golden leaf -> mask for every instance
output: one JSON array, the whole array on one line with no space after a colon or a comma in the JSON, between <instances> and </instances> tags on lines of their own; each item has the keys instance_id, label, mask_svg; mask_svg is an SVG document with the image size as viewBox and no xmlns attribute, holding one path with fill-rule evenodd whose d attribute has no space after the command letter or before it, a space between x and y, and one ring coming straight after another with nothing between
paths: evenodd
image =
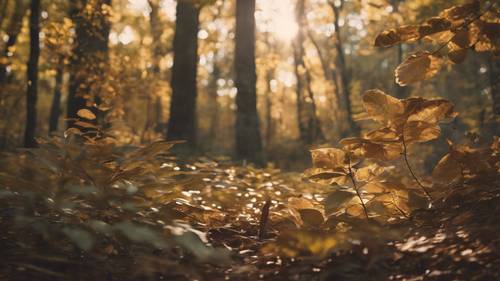
<instances>
[{"instance_id":1,"label":"golden leaf","mask_svg":"<svg viewBox=\"0 0 500 281\"><path fill-rule=\"evenodd\" d=\"M443 62L441 58L428 52L419 52L412 55L408 58L401 64L397 67L395 71L396 83L402 86L429 79L436 75L440 68Z\"/></svg>"},{"instance_id":2,"label":"golden leaf","mask_svg":"<svg viewBox=\"0 0 500 281\"><path fill-rule=\"evenodd\" d=\"M363 96L363 105L368 114L375 120L381 122L385 124L390 124L392 120L398 117L404 113L404 106L402 102L398 99L386 94L380 90L374 89L376 90L368 90Z\"/></svg>"},{"instance_id":3,"label":"golden leaf","mask_svg":"<svg viewBox=\"0 0 500 281\"><path fill-rule=\"evenodd\" d=\"M405 42L410 42L418 40L420 36L419 31L419 26L415 25L406 25L384 31L377 36L375 40L375 47L388 47Z\"/></svg>"},{"instance_id":4,"label":"golden leaf","mask_svg":"<svg viewBox=\"0 0 500 281\"><path fill-rule=\"evenodd\" d=\"M435 139L439 137L441 131L439 126L437 125L420 121L411 121L406 124L404 128L404 138L406 143L408 144L416 142L426 142Z\"/></svg>"},{"instance_id":5,"label":"golden leaf","mask_svg":"<svg viewBox=\"0 0 500 281\"><path fill-rule=\"evenodd\" d=\"M320 149L311 150L311 154L313 165L313 167L317 168L334 169L339 167L343 167L346 161L346 154L343 150L335 148L322 148Z\"/></svg>"},{"instance_id":6,"label":"golden leaf","mask_svg":"<svg viewBox=\"0 0 500 281\"><path fill-rule=\"evenodd\" d=\"M91 111L87 109L80 109L79 111L78 109L77 115L82 118L89 120L93 120L96 119L96 115Z\"/></svg>"}]
</instances>

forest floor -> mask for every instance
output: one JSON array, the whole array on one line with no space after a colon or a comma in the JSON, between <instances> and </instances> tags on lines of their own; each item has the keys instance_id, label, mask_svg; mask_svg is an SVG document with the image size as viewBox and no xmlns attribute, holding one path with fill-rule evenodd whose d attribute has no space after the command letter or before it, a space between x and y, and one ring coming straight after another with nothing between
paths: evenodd
<instances>
[{"instance_id":1,"label":"forest floor","mask_svg":"<svg viewBox=\"0 0 500 281\"><path fill-rule=\"evenodd\" d=\"M48 143L38 150L5 155L0 160L0 256L0 280L500 280L500 226L498 218L500 211L500 178L459 184L445 200L438 201L430 208L413 210L408 218L399 218L383 223L376 219L350 218L350 227L339 229L335 216L316 217L315 213L297 215L293 207L301 206L318 207L328 193L328 187L304 181L299 173L287 173L274 169L258 169L234 166L226 162L203 158L187 163L158 153L167 148L164 143L137 150L103 145L81 149L70 144Z\"/></svg>"}]
</instances>

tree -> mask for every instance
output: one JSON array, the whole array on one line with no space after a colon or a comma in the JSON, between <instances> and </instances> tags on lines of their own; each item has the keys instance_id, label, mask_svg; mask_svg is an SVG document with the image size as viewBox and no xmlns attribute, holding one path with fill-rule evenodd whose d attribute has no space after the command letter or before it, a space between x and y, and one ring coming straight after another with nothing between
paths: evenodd
<instances>
[{"instance_id":1,"label":"tree","mask_svg":"<svg viewBox=\"0 0 500 281\"><path fill-rule=\"evenodd\" d=\"M108 10L111 5L111 0L80 0L76 1L72 1L71 16L75 26L75 37L71 62L69 88L67 106L68 127L72 127L76 119L81 119L76 113L81 109L88 108L96 113L96 108L92 105L100 103L101 82L104 76L108 58L108 41L110 29L109 14Z\"/></svg>"},{"instance_id":2,"label":"tree","mask_svg":"<svg viewBox=\"0 0 500 281\"><path fill-rule=\"evenodd\" d=\"M1 50L0 57L0 86L5 84L7 81L7 68L9 64L9 54L11 49L16 43L18 36L21 31L23 19L28 7L25 1L20 0L15 2L14 10L7 28L7 35L8 39L4 46L3 50Z\"/></svg>"},{"instance_id":3,"label":"tree","mask_svg":"<svg viewBox=\"0 0 500 281\"><path fill-rule=\"evenodd\" d=\"M192 1L181 0L177 3L176 14L176 27L173 44L174 58L171 83L172 93L170 108L170 117L168 123L167 140L185 140L190 148L196 148L196 109L197 87L197 70L198 56L197 51L198 47L199 9Z\"/></svg>"},{"instance_id":4,"label":"tree","mask_svg":"<svg viewBox=\"0 0 500 281\"><path fill-rule=\"evenodd\" d=\"M50 110L49 121L49 134L58 131L59 116L61 115L61 110L60 106L62 94L63 79L64 73L64 57L60 55L56 69L54 93Z\"/></svg>"},{"instance_id":5,"label":"tree","mask_svg":"<svg viewBox=\"0 0 500 281\"><path fill-rule=\"evenodd\" d=\"M152 74L155 79L159 79L160 73L161 71L160 66L160 62L162 54L161 38L163 33L163 29L161 24L160 11L160 0L147 0L150 7L149 20L150 27L153 41L152 42ZM161 119L162 113L162 105L160 96L155 96L154 106L155 105L153 122L155 122L154 127L155 131L159 132L163 132L165 125ZM148 95L148 109L150 109L152 103L151 99ZM148 120L151 113L148 111Z\"/></svg>"},{"instance_id":6,"label":"tree","mask_svg":"<svg viewBox=\"0 0 500 281\"><path fill-rule=\"evenodd\" d=\"M339 73L340 78L340 82L339 84L341 89L344 106L346 110L346 117L349 129L350 129L351 133L358 133L359 129L357 125L354 121L352 115L351 99L350 86L350 76L348 70L345 54L339 21L340 21L340 13L344 7L345 1L341 0L337 2L329 1L328 3L333 12L334 16L335 40L335 46L337 53L337 61L336 65Z\"/></svg>"},{"instance_id":7,"label":"tree","mask_svg":"<svg viewBox=\"0 0 500 281\"><path fill-rule=\"evenodd\" d=\"M236 21L235 44L235 56L236 86L237 90L236 101L237 110L236 115L236 152L238 159L245 159L257 164L263 164L264 161L257 109L256 84L255 45L255 20L254 16L255 10L255 0L237 0L236 5Z\"/></svg>"},{"instance_id":8,"label":"tree","mask_svg":"<svg viewBox=\"0 0 500 281\"><path fill-rule=\"evenodd\" d=\"M27 66L27 94L26 105L27 113L24 146L28 148L36 147L37 144L35 139L37 116L37 110L36 106L38 91L37 93L38 79L38 62L40 54L40 40L39 36L40 30L40 0L31 0L30 9L30 19L29 23L30 33L30 51L29 60Z\"/></svg>"},{"instance_id":9,"label":"tree","mask_svg":"<svg viewBox=\"0 0 500 281\"><path fill-rule=\"evenodd\" d=\"M305 24L305 0L298 0L296 6L296 18L298 25L298 33L293 43L294 63L294 67L296 79L297 115L299 128L300 138L303 143L309 145L314 143L317 141L323 141L324 137L319 119L316 114L316 104L313 91L311 85L311 75L305 63L304 56L304 45L305 36L303 28Z\"/></svg>"}]
</instances>

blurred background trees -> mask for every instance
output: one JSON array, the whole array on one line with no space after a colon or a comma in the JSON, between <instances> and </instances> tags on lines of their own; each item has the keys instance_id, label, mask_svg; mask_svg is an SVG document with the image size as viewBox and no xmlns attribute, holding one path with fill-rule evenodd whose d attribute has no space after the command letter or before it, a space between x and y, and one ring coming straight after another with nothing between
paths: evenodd
<instances>
[{"instance_id":1,"label":"blurred background trees","mask_svg":"<svg viewBox=\"0 0 500 281\"><path fill-rule=\"evenodd\" d=\"M33 85L33 32L30 26L31 2L24 0L0 0L0 148L6 151L22 146L26 135L30 138L63 134L67 126L88 130L95 126L104 129L122 144L137 144L165 138L186 140L190 151L214 156L219 155L234 156L238 159L261 163L265 158L288 169L306 157L308 148L334 143L342 137L356 134L369 128L372 124L354 122L360 112L360 96L366 89L379 88L398 97L420 96L446 98L454 102L462 116L445 131L448 137L480 136L485 139L496 134L500 110L499 77L499 63L488 53L470 53L462 64L446 66L432 79L402 87L394 83L393 70L409 55L424 48L428 42L405 44L392 48L374 48L374 39L382 30L406 24L417 24L436 15L445 8L465 1L386 0L245 0L116 0L40 1L39 44L38 82ZM80 109L90 109L96 118L87 119L77 114ZM38 100L33 99L34 88L38 90ZM37 119L29 113L37 109ZM494 1L481 1L483 7Z\"/></svg>"}]
</instances>

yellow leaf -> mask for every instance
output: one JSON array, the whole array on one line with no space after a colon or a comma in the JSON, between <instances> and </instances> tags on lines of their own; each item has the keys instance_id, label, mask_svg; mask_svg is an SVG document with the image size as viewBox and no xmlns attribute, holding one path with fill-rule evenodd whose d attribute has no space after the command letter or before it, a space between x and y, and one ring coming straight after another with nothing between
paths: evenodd
<instances>
[{"instance_id":1,"label":"yellow leaf","mask_svg":"<svg viewBox=\"0 0 500 281\"><path fill-rule=\"evenodd\" d=\"M386 94L380 90L376 89L372 90L368 90L363 96L363 105L368 114L375 120L386 124L390 124L392 120L398 117L404 113L404 106L402 102L398 99Z\"/></svg>"},{"instance_id":2,"label":"yellow leaf","mask_svg":"<svg viewBox=\"0 0 500 281\"><path fill-rule=\"evenodd\" d=\"M95 114L91 111L87 109L80 109L77 113L78 116L82 118L84 118L88 120L92 120L96 119L96 118Z\"/></svg>"},{"instance_id":3,"label":"yellow leaf","mask_svg":"<svg viewBox=\"0 0 500 281\"><path fill-rule=\"evenodd\" d=\"M419 52L412 55L408 58L401 64L397 67L395 71L396 83L402 86L429 79L436 75L440 68L443 62L441 58L428 52Z\"/></svg>"},{"instance_id":4,"label":"yellow leaf","mask_svg":"<svg viewBox=\"0 0 500 281\"><path fill-rule=\"evenodd\" d=\"M406 25L384 31L377 36L375 40L375 47L387 47L391 46L405 42L410 42L415 41L420 38L419 30L419 26L415 25Z\"/></svg>"},{"instance_id":5,"label":"yellow leaf","mask_svg":"<svg viewBox=\"0 0 500 281\"><path fill-rule=\"evenodd\" d=\"M314 167L319 168L334 169L339 167L343 167L346 160L346 154L343 150L335 148L323 148L319 149L311 150L311 155Z\"/></svg>"}]
</instances>

